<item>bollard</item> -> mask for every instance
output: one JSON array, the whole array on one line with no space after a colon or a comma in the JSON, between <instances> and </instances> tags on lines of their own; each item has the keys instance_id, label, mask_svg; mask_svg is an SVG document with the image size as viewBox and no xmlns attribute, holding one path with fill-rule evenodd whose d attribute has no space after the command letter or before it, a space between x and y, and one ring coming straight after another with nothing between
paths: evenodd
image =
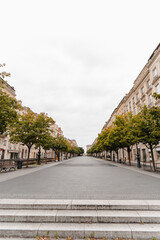
<instances>
[{"instance_id":1,"label":"bollard","mask_svg":"<svg viewBox=\"0 0 160 240\"><path fill-rule=\"evenodd\" d=\"M22 162L23 161L19 160L17 162L17 168L20 169L22 168Z\"/></svg>"}]
</instances>

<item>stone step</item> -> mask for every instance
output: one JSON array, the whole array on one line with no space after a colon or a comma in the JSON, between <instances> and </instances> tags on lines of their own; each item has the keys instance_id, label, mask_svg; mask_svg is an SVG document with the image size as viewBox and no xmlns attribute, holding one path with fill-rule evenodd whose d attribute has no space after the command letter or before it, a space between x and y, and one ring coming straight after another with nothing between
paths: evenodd
<instances>
[{"instance_id":1,"label":"stone step","mask_svg":"<svg viewBox=\"0 0 160 240\"><path fill-rule=\"evenodd\" d=\"M40 222L41 223L45 222L60 223L160 223L160 211L156 211L134 210L98 210L38 210L32 209L34 210L26 209L21 210L17 209L13 210L14 209L0 209L0 222L25 222L29 223L31 222L36 223Z\"/></svg>"},{"instance_id":2,"label":"stone step","mask_svg":"<svg viewBox=\"0 0 160 240\"><path fill-rule=\"evenodd\" d=\"M76 210L106 210L110 209L111 210L160 210L160 200L59 200L53 199L55 200L37 199L39 200L33 199L0 199L0 209L41 209L52 210L56 209L57 210L61 209Z\"/></svg>"},{"instance_id":3,"label":"stone step","mask_svg":"<svg viewBox=\"0 0 160 240\"><path fill-rule=\"evenodd\" d=\"M98 238L105 238L110 239L121 238L136 239L140 240L141 239L146 239L144 240L151 239L155 237L160 240L160 224L108 224L100 223L98 224L94 223L90 224L62 223L20 223L6 222L0 224L0 239L7 237L10 238L33 238L37 236L44 236L49 230L49 236L54 237L64 238L71 237L75 239L82 239L91 237Z\"/></svg>"}]
</instances>

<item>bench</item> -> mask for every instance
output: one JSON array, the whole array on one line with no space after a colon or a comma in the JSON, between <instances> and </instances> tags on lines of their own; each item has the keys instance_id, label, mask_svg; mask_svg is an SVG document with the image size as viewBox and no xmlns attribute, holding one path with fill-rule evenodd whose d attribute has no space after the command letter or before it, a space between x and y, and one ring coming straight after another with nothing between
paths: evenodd
<instances>
[{"instance_id":1,"label":"bench","mask_svg":"<svg viewBox=\"0 0 160 240\"><path fill-rule=\"evenodd\" d=\"M5 171L13 169L16 170L17 165L15 161L13 160L0 160L0 172L2 172L4 170Z\"/></svg>"}]
</instances>

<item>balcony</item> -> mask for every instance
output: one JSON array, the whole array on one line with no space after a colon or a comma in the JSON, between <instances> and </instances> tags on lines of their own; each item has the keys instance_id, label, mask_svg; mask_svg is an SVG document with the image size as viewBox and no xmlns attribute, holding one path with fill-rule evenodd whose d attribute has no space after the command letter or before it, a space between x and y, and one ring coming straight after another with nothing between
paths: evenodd
<instances>
[{"instance_id":1,"label":"balcony","mask_svg":"<svg viewBox=\"0 0 160 240\"><path fill-rule=\"evenodd\" d=\"M153 85L157 82L160 77L159 75L156 75L153 79L152 85Z\"/></svg>"},{"instance_id":2,"label":"balcony","mask_svg":"<svg viewBox=\"0 0 160 240\"><path fill-rule=\"evenodd\" d=\"M146 93L147 94L152 91L152 89L151 85L150 85L147 90Z\"/></svg>"}]
</instances>

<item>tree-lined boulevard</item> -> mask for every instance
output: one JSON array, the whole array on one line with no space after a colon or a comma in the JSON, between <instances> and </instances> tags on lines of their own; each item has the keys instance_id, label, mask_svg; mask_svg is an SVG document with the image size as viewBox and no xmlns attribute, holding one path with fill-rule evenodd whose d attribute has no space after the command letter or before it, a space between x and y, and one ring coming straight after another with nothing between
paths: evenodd
<instances>
[{"instance_id":1,"label":"tree-lined boulevard","mask_svg":"<svg viewBox=\"0 0 160 240\"><path fill-rule=\"evenodd\" d=\"M77 157L58 163L53 163L40 167L34 168L23 169L19 171L13 172L13 178L9 180L9 172L7 181L7 177L1 181L5 174L0 174L0 198L3 198L42 199L98 199L104 200L105 199L129 199L127 200L136 199L160 199L160 178L156 177L158 175L148 175L150 174L131 170L125 167L115 165L110 162L92 157ZM24 175L20 175L22 170Z\"/></svg>"}]
</instances>

